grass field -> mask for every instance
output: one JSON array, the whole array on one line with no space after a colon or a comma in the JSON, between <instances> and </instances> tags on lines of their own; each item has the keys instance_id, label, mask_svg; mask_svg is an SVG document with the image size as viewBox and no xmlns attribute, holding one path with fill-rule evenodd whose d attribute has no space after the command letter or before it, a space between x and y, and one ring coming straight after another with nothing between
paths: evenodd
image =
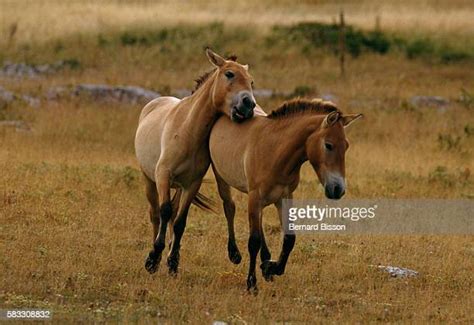
<instances>
[{"instance_id":1,"label":"grass field","mask_svg":"<svg viewBox=\"0 0 474 325\"><path fill-rule=\"evenodd\" d=\"M247 249L248 231L245 196L235 192L237 240L245 259L236 267L227 260L225 219L222 212L217 217L192 208L182 246L180 272L176 278L169 277L164 265L151 277L143 267L152 239L143 184L132 146L141 106L96 102L83 97L69 100L51 101L43 100L39 108L29 108L20 101L0 106L0 120L26 120L32 131L17 131L13 128L0 127L0 308L43 308L53 310L53 321L164 323L210 323L219 320L234 324L259 323L343 323L398 322L473 323L473 290L474 244L473 236L349 236L299 236L285 275L268 284L258 273L259 295L246 293ZM396 51L383 55L363 52L358 58L347 57L346 76L340 78L337 57L324 49L303 48L297 43L267 44L274 24L287 25L304 20L330 22L343 6L348 23L370 31L378 14L384 31L413 38L415 33L472 53L474 7L470 1L424 1L414 4L408 1L337 1L276 1L270 9L262 11L269 2L257 6L250 1L210 3L199 2L105 1L0 1L0 61L48 63L66 59L76 59L78 67L37 79L0 78L0 86L13 91L41 97L50 86L95 83L138 85L170 95L174 90L193 87L193 80L210 67L202 48L208 44L223 54L236 53L242 63L248 63L257 88L270 88L282 93L302 93L312 97L330 93L345 113L364 113L365 118L347 130L351 147L346 156L347 198L474 198L474 64L472 59L446 64L428 58L410 59ZM295 198L323 198L323 193L312 170L306 165ZM268 208L263 219L272 256L277 256L280 249L280 230L275 210ZM416 95L444 96L451 102L446 109L412 106L410 98ZM417 278L396 279L370 266L379 264L406 267L421 272ZM268 112L285 99L279 97L258 100ZM217 200L214 182L203 185L203 192ZM146 38L147 42L124 42L125 35ZM156 40L153 35L163 35L165 29L170 36ZM16 23L18 27L10 38L12 24Z\"/></svg>"}]
</instances>

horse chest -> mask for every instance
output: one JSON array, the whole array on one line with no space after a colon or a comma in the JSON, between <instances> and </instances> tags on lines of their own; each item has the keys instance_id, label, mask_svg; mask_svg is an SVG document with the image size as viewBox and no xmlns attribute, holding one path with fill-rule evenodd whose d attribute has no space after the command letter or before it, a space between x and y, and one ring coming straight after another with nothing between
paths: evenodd
<instances>
[{"instance_id":1,"label":"horse chest","mask_svg":"<svg viewBox=\"0 0 474 325\"><path fill-rule=\"evenodd\" d=\"M291 191L290 186L282 185L275 185L270 189L266 195L264 195L264 204L267 205L274 203L278 201L282 198L287 197L291 194Z\"/></svg>"},{"instance_id":2,"label":"horse chest","mask_svg":"<svg viewBox=\"0 0 474 325\"><path fill-rule=\"evenodd\" d=\"M204 152L199 151L192 155L192 159L184 159L180 161L180 163L175 166L173 174L173 181L183 186L192 183L197 179L203 177L207 170L210 164L210 160L208 155Z\"/></svg>"}]
</instances>

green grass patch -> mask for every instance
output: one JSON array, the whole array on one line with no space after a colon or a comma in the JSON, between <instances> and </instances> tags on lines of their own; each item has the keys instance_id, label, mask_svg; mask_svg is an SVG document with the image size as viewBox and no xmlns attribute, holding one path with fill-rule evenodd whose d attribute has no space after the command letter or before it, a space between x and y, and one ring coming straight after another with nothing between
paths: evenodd
<instances>
[{"instance_id":1,"label":"green grass patch","mask_svg":"<svg viewBox=\"0 0 474 325\"><path fill-rule=\"evenodd\" d=\"M357 57L364 53L377 53L383 55L392 52L401 52L409 59L422 59L444 63L454 63L474 59L474 53L467 48L465 49L455 48L442 42L426 37L404 37L390 33L386 33L380 30L368 31L358 29L349 25L344 28L344 46L346 51L353 57ZM276 46L286 44L300 44L303 52L308 53L309 48L326 50L336 55L340 53L340 26L337 24L326 24L314 22L305 22L289 26L274 26L271 33L267 38L267 45L272 46Z\"/></svg>"}]
</instances>

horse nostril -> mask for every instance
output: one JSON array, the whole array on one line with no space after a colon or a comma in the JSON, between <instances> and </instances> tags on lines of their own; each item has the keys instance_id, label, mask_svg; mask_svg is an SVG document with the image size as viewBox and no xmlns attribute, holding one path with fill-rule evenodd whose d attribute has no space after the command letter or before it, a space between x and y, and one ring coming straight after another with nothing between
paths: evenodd
<instances>
[{"instance_id":1,"label":"horse nostril","mask_svg":"<svg viewBox=\"0 0 474 325\"><path fill-rule=\"evenodd\" d=\"M344 193L344 189L339 185L335 185L334 190L334 196L338 198L342 197L342 196Z\"/></svg>"},{"instance_id":2,"label":"horse nostril","mask_svg":"<svg viewBox=\"0 0 474 325\"><path fill-rule=\"evenodd\" d=\"M256 105L255 101L253 101L251 100L249 108L252 109L254 109Z\"/></svg>"},{"instance_id":3,"label":"horse nostril","mask_svg":"<svg viewBox=\"0 0 474 325\"><path fill-rule=\"evenodd\" d=\"M245 107L250 108L248 109L253 109L255 107L255 103L251 100L249 96L244 96L242 100L243 103Z\"/></svg>"}]
</instances>

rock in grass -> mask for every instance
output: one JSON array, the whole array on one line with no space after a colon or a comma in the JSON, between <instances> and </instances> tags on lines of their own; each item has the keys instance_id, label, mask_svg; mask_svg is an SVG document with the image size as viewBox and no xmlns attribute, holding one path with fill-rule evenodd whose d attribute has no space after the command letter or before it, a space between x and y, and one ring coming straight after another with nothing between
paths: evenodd
<instances>
[{"instance_id":1,"label":"rock in grass","mask_svg":"<svg viewBox=\"0 0 474 325\"><path fill-rule=\"evenodd\" d=\"M281 96L281 94L279 94L273 90L269 89L255 89L254 91L253 89L253 93L256 98L271 98L277 96ZM191 95L192 91L188 89L178 89L174 91L173 91L172 95L179 98L183 98Z\"/></svg>"},{"instance_id":2,"label":"rock in grass","mask_svg":"<svg viewBox=\"0 0 474 325\"><path fill-rule=\"evenodd\" d=\"M273 90L269 89L254 89L253 92L254 96L258 98L270 98L275 96L275 92Z\"/></svg>"},{"instance_id":3,"label":"rock in grass","mask_svg":"<svg viewBox=\"0 0 474 325\"><path fill-rule=\"evenodd\" d=\"M8 104L15 100L16 96L11 92L7 90L0 86L0 102L2 102L6 104Z\"/></svg>"},{"instance_id":4,"label":"rock in grass","mask_svg":"<svg viewBox=\"0 0 474 325\"><path fill-rule=\"evenodd\" d=\"M36 108L40 106L41 102L40 99L37 98L29 95L22 95L20 96L21 100L22 100L31 107L32 107Z\"/></svg>"},{"instance_id":5,"label":"rock in grass","mask_svg":"<svg viewBox=\"0 0 474 325\"><path fill-rule=\"evenodd\" d=\"M50 64L46 64L36 65L24 63L19 63L5 62L3 66L0 70L0 76L4 77L17 78L36 78L41 76L55 73L67 67L76 68L80 63L76 60L66 60L64 61L58 61L54 63Z\"/></svg>"},{"instance_id":6,"label":"rock in grass","mask_svg":"<svg viewBox=\"0 0 474 325\"><path fill-rule=\"evenodd\" d=\"M0 86L0 103L6 104L10 104L16 100L22 101L28 105L29 106L33 107L37 107L40 105L40 101L38 98L28 95L18 95Z\"/></svg>"},{"instance_id":7,"label":"rock in grass","mask_svg":"<svg viewBox=\"0 0 474 325\"><path fill-rule=\"evenodd\" d=\"M190 96L192 93L192 91L188 89L178 89L173 92L173 96L174 96L181 99L185 97Z\"/></svg>"},{"instance_id":8,"label":"rock in grass","mask_svg":"<svg viewBox=\"0 0 474 325\"><path fill-rule=\"evenodd\" d=\"M387 266L380 265L376 266L372 266L377 268L390 274L390 276L398 278L415 277L419 275L417 271L405 268L398 267L392 266Z\"/></svg>"},{"instance_id":9,"label":"rock in grass","mask_svg":"<svg viewBox=\"0 0 474 325\"><path fill-rule=\"evenodd\" d=\"M427 107L444 108L448 106L449 104L449 100L443 97L439 96L414 96L410 98L410 104L416 107Z\"/></svg>"},{"instance_id":10,"label":"rock in grass","mask_svg":"<svg viewBox=\"0 0 474 325\"><path fill-rule=\"evenodd\" d=\"M66 96L73 97L89 97L95 100L100 100L112 102L118 102L135 104L137 103L144 104L156 98L160 97L160 94L154 91L135 86L113 86L102 84L81 84L73 87L69 87L61 86L52 88L47 91L46 96L47 100L56 100Z\"/></svg>"},{"instance_id":11,"label":"rock in grass","mask_svg":"<svg viewBox=\"0 0 474 325\"><path fill-rule=\"evenodd\" d=\"M326 94L321 94L320 97L322 99L325 101L329 101L335 103L339 102L338 101L338 99L334 94L328 93L324 93Z\"/></svg>"},{"instance_id":12,"label":"rock in grass","mask_svg":"<svg viewBox=\"0 0 474 325\"><path fill-rule=\"evenodd\" d=\"M16 129L16 131L31 131L31 129L26 122L19 120L2 120L4 121L0 121L0 127L11 127Z\"/></svg>"}]
</instances>

